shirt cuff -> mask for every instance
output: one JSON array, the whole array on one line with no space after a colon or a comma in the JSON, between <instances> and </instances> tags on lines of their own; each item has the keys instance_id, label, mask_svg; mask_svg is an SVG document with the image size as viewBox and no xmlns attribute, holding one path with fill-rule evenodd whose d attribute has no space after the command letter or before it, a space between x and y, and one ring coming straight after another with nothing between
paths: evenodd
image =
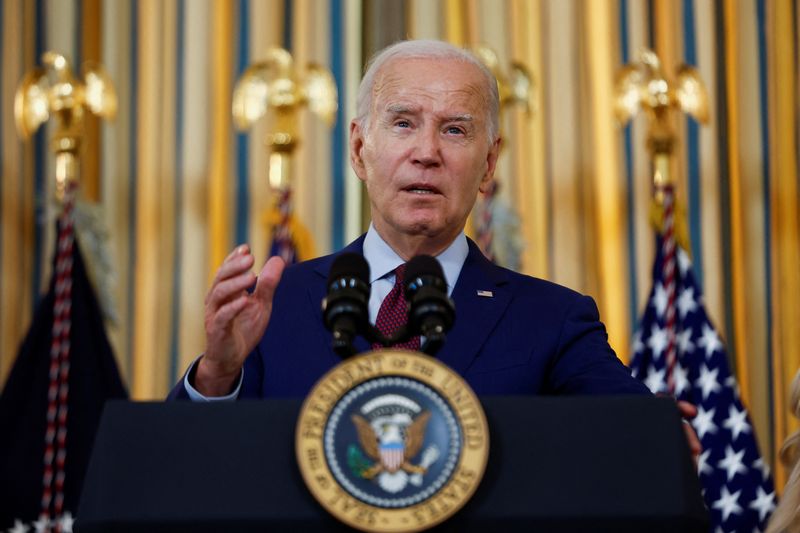
<instances>
[{"instance_id":1,"label":"shirt cuff","mask_svg":"<svg viewBox=\"0 0 800 533\"><path fill-rule=\"evenodd\" d=\"M241 370L239 379L233 391L227 395L224 396L212 397L205 396L196 390L190 382L190 377L194 377L199 359L203 356L201 354L192 364L184 377L183 383L189 397L192 401L201 402L214 402L235 401L238 397L243 380L244 368Z\"/></svg>"}]
</instances>

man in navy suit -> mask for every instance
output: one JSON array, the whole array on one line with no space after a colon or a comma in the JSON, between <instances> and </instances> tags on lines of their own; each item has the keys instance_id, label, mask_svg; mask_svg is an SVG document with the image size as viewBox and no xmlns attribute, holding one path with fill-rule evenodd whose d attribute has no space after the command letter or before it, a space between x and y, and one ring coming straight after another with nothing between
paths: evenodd
<instances>
[{"instance_id":1,"label":"man in navy suit","mask_svg":"<svg viewBox=\"0 0 800 533\"><path fill-rule=\"evenodd\" d=\"M350 126L350 159L357 176L366 184L373 220L367 233L344 249L364 254L371 269L370 319L374 322L382 301L394 285L394 269L418 254L429 254L440 260L456 310L456 321L438 357L465 377L477 394L575 394L650 393L613 354L593 300L566 288L504 269L490 263L462 232L479 190L483 192L492 180L500 146L497 83L489 71L471 55L448 44L434 41L406 41L389 47L374 58L359 87L357 116ZM206 350L172 392L171 397L205 400L305 395L320 376L341 360L331 349L331 335L324 327L320 308L330 267L336 254L292 266L285 271L281 258L270 258L257 276L250 271L255 261L246 244L235 249L219 269L205 301ZM360 352L370 349L366 339L358 338L355 346Z\"/></svg>"}]
</instances>

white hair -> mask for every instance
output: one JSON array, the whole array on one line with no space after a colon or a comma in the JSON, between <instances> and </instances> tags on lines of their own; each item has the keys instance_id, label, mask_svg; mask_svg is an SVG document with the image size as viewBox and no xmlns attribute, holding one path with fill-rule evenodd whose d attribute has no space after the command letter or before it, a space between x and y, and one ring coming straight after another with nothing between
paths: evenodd
<instances>
[{"instance_id":1,"label":"white hair","mask_svg":"<svg viewBox=\"0 0 800 533\"><path fill-rule=\"evenodd\" d=\"M393 60L404 59L440 59L455 60L474 65L483 75L485 79L485 94L489 107L488 134L490 144L499 136L499 93L496 79L487 67L476 57L468 51L445 42L436 40L407 40L395 43L385 48L372 57L368 63L366 71L359 86L357 96L357 115L355 120L359 123L365 134L368 128L372 104L372 98L376 76L381 69Z\"/></svg>"}]
</instances>

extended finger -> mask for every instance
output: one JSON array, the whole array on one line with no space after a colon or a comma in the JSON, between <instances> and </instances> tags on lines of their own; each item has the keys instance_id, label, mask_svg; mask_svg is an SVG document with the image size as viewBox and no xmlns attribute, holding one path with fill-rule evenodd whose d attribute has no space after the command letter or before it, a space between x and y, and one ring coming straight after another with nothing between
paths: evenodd
<instances>
[{"instance_id":1,"label":"extended finger","mask_svg":"<svg viewBox=\"0 0 800 533\"><path fill-rule=\"evenodd\" d=\"M689 422L683 421L684 430L691 454L696 464L698 459L698 458L702 451L702 445L694 429Z\"/></svg>"},{"instance_id":2,"label":"extended finger","mask_svg":"<svg viewBox=\"0 0 800 533\"><path fill-rule=\"evenodd\" d=\"M237 246L230 252L223 262L227 261L232 258L238 255L243 255L249 253L250 249L248 244L244 243Z\"/></svg>"},{"instance_id":3,"label":"extended finger","mask_svg":"<svg viewBox=\"0 0 800 533\"><path fill-rule=\"evenodd\" d=\"M697 407L693 404L687 401L682 400L677 402L677 405L682 416L687 419L693 419L697 414Z\"/></svg>"},{"instance_id":4,"label":"extended finger","mask_svg":"<svg viewBox=\"0 0 800 533\"><path fill-rule=\"evenodd\" d=\"M226 303L219 308L214 316L213 321L216 326L221 327L227 326L244 308L246 306L249 295L243 294L238 297Z\"/></svg>"},{"instance_id":5,"label":"extended finger","mask_svg":"<svg viewBox=\"0 0 800 533\"><path fill-rule=\"evenodd\" d=\"M259 274L256 288L254 293L259 300L266 303L271 302L276 288L279 282L285 267L285 263L282 258L273 255L266 263Z\"/></svg>"},{"instance_id":6,"label":"extended finger","mask_svg":"<svg viewBox=\"0 0 800 533\"><path fill-rule=\"evenodd\" d=\"M206 304L209 309L213 310L220 307L232 298L235 298L251 287L256 280L255 276L251 271L246 271L234 277L219 282L213 286L207 298Z\"/></svg>"},{"instance_id":7,"label":"extended finger","mask_svg":"<svg viewBox=\"0 0 800 533\"><path fill-rule=\"evenodd\" d=\"M239 254L235 254L226 259L217 271L216 280L218 281L224 279L232 274L251 267L254 260L253 256L249 252L245 251Z\"/></svg>"},{"instance_id":8,"label":"extended finger","mask_svg":"<svg viewBox=\"0 0 800 533\"><path fill-rule=\"evenodd\" d=\"M215 289L217 285L227 280L238 276L249 271L253 264L254 260L252 255L249 254L245 255L235 255L225 261L218 270L206 297L206 303L208 303L212 293Z\"/></svg>"}]
</instances>

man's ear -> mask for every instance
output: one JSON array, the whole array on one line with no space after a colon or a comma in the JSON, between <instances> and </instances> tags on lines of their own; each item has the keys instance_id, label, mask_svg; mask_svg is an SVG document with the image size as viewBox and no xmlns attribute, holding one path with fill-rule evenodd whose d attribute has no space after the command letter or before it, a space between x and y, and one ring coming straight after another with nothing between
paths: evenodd
<instances>
[{"instance_id":1,"label":"man's ear","mask_svg":"<svg viewBox=\"0 0 800 533\"><path fill-rule=\"evenodd\" d=\"M487 154L487 163L486 172L482 178L479 185L479 191L482 193L486 193L493 179L500 150L502 140L499 136L491 145Z\"/></svg>"},{"instance_id":2,"label":"man's ear","mask_svg":"<svg viewBox=\"0 0 800 533\"><path fill-rule=\"evenodd\" d=\"M362 156L362 152L364 148L364 139L363 130L361 124L354 119L350 124L350 142L349 140L350 158L351 166L356 174L362 181L364 180L365 172L364 162Z\"/></svg>"}]
</instances>

